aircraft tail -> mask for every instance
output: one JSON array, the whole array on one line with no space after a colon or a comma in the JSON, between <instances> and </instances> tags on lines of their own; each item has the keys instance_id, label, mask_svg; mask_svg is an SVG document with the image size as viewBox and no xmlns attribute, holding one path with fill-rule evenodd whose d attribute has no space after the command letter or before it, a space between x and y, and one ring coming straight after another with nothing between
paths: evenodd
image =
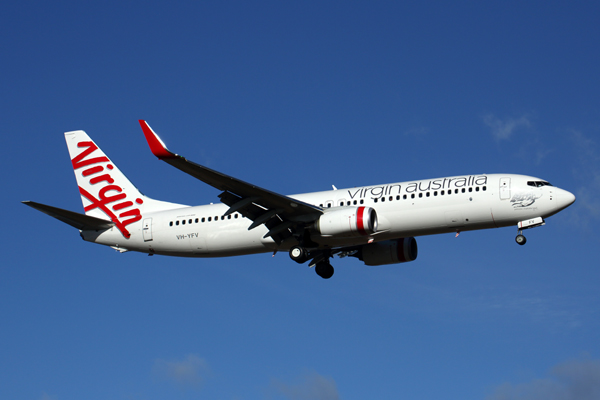
<instances>
[{"instance_id":1,"label":"aircraft tail","mask_svg":"<svg viewBox=\"0 0 600 400\"><path fill-rule=\"evenodd\" d=\"M142 219L142 213L185 207L184 205L159 201L144 196L125 176L84 131L65 132L65 136L83 205L85 214L92 217L112 221L126 238L130 236L126 226Z\"/></svg>"}]
</instances>

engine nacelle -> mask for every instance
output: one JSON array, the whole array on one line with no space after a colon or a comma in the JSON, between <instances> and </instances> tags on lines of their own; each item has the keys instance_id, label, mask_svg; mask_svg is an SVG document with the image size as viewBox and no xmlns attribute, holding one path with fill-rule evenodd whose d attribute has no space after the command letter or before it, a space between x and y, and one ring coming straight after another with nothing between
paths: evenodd
<instances>
[{"instance_id":1,"label":"engine nacelle","mask_svg":"<svg viewBox=\"0 0 600 400\"><path fill-rule=\"evenodd\" d=\"M314 227L322 236L329 237L348 237L367 236L376 232L377 228L377 216L375 210L370 207L361 206L359 207L342 207L335 209L327 209L323 215L315 222Z\"/></svg>"},{"instance_id":2,"label":"engine nacelle","mask_svg":"<svg viewBox=\"0 0 600 400\"><path fill-rule=\"evenodd\" d=\"M409 238L404 238L379 242L363 245L359 254L359 258L364 261L365 265L374 266L400 263L413 261L417 258L418 250L416 239L413 237L407 237Z\"/></svg>"}]
</instances>

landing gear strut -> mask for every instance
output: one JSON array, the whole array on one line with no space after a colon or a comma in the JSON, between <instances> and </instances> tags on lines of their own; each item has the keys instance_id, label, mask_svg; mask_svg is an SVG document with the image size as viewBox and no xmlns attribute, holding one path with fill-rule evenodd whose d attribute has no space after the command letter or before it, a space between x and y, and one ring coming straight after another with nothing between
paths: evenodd
<instances>
[{"instance_id":1,"label":"landing gear strut","mask_svg":"<svg viewBox=\"0 0 600 400\"><path fill-rule=\"evenodd\" d=\"M315 267L315 271L320 277L324 279L328 279L332 277L334 273L334 269L328 261L321 261L317 263Z\"/></svg>"}]
</instances>

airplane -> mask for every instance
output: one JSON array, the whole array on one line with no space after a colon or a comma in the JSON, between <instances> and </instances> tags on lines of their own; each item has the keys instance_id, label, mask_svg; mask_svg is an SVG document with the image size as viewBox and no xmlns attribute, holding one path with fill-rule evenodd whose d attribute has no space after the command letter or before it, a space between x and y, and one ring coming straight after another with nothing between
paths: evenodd
<instances>
[{"instance_id":1,"label":"airplane","mask_svg":"<svg viewBox=\"0 0 600 400\"><path fill-rule=\"evenodd\" d=\"M335 255L356 257L368 266L388 265L413 261L418 257L417 236L450 233L513 226L517 226L516 242L521 246L527 242L522 230L543 226L546 219L574 203L575 197L572 193L554 186L545 180L529 176L512 174L478 174L356 187L292 195L282 195L192 162L170 151L145 120L138 120L153 155L159 159L219 190L219 204L192 206L155 200L143 195L83 130L66 132L65 137L84 208L84 214L74 212L31 201L22 202L78 229L83 240L108 246L120 252L134 251L154 255L189 257L222 257L282 251L287 251L291 259L302 264L308 261L320 277L328 280L335 272L329 260Z\"/></svg>"}]
</instances>

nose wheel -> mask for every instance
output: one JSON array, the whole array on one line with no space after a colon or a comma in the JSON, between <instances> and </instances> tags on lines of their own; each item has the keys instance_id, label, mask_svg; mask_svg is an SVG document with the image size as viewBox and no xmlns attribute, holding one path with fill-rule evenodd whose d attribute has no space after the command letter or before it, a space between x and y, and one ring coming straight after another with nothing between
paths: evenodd
<instances>
[{"instance_id":1,"label":"nose wheel","mask_svg":"<svg viewBox=\"0 0 600 400\"><path fill-rule=\"evenodd\" d=\"M525 236L521 234L523 233L521 232L519 232L515 239L516 243L520 245L524 245L526 242L527 241Z\"/></svg>"}]
</instances>

